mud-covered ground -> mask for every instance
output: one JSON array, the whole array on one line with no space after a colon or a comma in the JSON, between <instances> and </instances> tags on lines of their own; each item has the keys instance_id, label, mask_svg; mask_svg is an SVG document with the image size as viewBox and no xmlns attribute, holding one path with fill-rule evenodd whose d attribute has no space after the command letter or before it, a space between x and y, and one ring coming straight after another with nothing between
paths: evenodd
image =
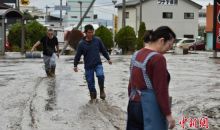
<instances>
[{"instance_id":1,"label":"mud-covered ground","mask_svg":"<svg viewBox=\"0 0 220 130\"><path fill-rule=\"evenodd\" d=\"M94 104L89 103L89 95L86 82L84 76L83 64L78 65L80 69L78 73L73 72L73 65L70 59L74 56L62 56L57 61L56 78L46 78L42 59L26 59L22 58L17 54L7 53L5 57L0 57L0 130L125 130L126 124L126 109L128 100L127 93L127 87L129 76L129 68L130 56L112 56L113 66L103 62L106 79L105 83L107 96L106 101L99 100ZM184 116L188 119L184 126L188 129L194 129L193 124L190 128L190 119L199 119L203 117L208 117L209 130L220 130L220 59L211 59L212 52L199 52L198 54L180 55L166 54L169 72L171 73L170 94L173 98L172 109L176 122L177 126L174 130L182 130L181 126L179 123ZM198 125L202 123L197 122ZM99 90L97 86L95 87Z\"/></svg>"}]
</instances>

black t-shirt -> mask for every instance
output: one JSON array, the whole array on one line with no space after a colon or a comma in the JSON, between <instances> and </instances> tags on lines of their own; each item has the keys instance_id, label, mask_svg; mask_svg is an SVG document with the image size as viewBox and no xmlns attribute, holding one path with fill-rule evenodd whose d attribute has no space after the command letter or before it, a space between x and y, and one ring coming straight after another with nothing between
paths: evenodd
<instances>
[{"instance_id":1,"label":"black t-shirt","mask_svg":"<svg viewBox=\"0 0 220 130\"><path fill-rule=\"evenodd\" d=\"M40 41L43 46L43 54L48 56L52 56L52 55L55 51L55 46L58 45L58 41L57 37L53 36L53 37L54 38L50 39L46 36L44 37L40 40Z\"/></svg>"}]
</instances>

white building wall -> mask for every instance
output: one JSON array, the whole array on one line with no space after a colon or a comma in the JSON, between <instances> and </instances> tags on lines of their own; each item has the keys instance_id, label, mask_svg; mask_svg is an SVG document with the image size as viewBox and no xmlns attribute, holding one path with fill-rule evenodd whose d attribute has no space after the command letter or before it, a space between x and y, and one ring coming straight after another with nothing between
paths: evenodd
<instances>
[{"instance_id":1,"label":"white building wall","mask_svg":"<svg viewBox=\"0 0 220 130\"><path fill-rule=\"evenodd\" d=\"M156 0L151 0L143 3L142 10L143 10L142 14L142 18L143 22L145 22L147 31L148 30L153 29L155 29L160 26L167 26L171 27L178 37L184 37L184 35L194 35L195 39L198 35L198 15L199 9L183 0L179 0L177 5L159 5ZM128 25L133 26L136 33L139 28L139 5L137 6L132 8L138 8L137 9L137 15L133 15L129 18L131 19L126 19L126 25ZM163 12L172 12L173 14L173 18L171 19L164 19L163 16ZM184 13L194 13L194 19L184 19ZM119 28L121 28L122 16L122 9L119 9L118 13L119 17ZM125 11L132 11L131 15L132 14L135 14L135 10L133 9L133 11L130 7ZM137 25L136 27L133 25L135 24Z\"/></svg>"}]
</instances>

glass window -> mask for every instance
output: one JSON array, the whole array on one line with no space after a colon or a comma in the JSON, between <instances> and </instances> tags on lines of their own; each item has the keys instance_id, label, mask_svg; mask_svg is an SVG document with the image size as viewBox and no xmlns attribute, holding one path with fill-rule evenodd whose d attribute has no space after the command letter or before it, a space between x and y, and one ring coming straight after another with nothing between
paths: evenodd
<instances>
[{"instance_id":1,"label":"glass window","mask_svg":"<svg viewBox=\"0 0 220 130\"><path fill-rule=\"evenodd\" d=\"M184 13L184 19L194 19L194 13Z\"/></svg>"},{"instance_id":2,"label":"glass window","mask_svg":"<svg viewBox=\"0 0 220 130\"><path fill-rule=\"evenodd\" d=\"M173 13L171 12L163 12L163 18L166 19L172 19L173 17Z\"/></svg>"},{"instance_id":3,"label":"glass window","mask_svg":"<svg viewBox=\"0 0 220 130\"><path fill-rule=\"evenodd\" d=\"M195 40L186 40L182 43L191 43L195 42Z\"/></svg>"},{"instance_id":4,"label":"glass window","mask_svg":"<svg viewBox=\"0 0 220 130\"><path fill-rule=\"evenodd\" d=\"M125 17L128 18L129 18L129 12L125 12Z\"/></svg>"}]
</instances>

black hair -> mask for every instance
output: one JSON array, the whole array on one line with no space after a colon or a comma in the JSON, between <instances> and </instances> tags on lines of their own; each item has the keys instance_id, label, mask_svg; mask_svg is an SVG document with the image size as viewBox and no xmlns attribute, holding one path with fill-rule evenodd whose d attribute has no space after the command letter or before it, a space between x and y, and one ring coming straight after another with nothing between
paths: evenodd
<instances>
[{"instance_id":1,"label":"black hair","mask_svg":"<svg viewBox=\"0 0 220 130\"><path fill-rule=\"evenodd\" d=\"M84 28L84 32L87 32L89 30L94 30L93 26L90 24L86 25Z\"/></svg>"},{"instance_id":2,"label":"black hair","mask_svg":"<svg viewBox=\"0 0 220 130\"><path fill-rule=\"evenodd\" d=\"M49 32L53 31L53 29L49 28L51 29L46 30Z\"/></svg>"},{"instance_id":3,"label":"black hair","mask_svg":"<svg viewBox=\"0 0 220 130\"><path fill-rule=\"evenodd\" d=\"M151 30L147 32L144 38L144 42L146 43L150 42L154 42L161 38L165 38L164 39L165 42L174 38L175 39L176 39L176 35L172 30L172 29L167 26L162 26L158 28L154 31L152 30Z\"/></svg>"}]
</instances>

